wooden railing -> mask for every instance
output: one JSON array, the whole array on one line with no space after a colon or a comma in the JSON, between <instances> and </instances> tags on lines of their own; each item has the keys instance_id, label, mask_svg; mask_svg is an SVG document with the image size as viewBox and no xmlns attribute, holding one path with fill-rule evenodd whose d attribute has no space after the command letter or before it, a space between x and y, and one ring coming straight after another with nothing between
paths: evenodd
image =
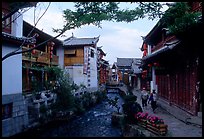
<instances>
[{"instance_id":1,"label":"wooden railing","mask_svg":"<svg viewBox=\"0 0 204 139\"><path fill-rule=\"evenodd\" d=\"M164 46L164 44L172 41L176 39L176 36L168 36L166 39L160 42L154 47L151 49L151 52L153 52L160 49Z\"/></svg>"},{"instance_id":2,"label":"wooden railing","mask_svg":"<svg viewBox=\"0 0 204 139\"><path fill-rule=\"evenodd\" d=\"M28 52L22 54L22 59L26 61L37 62L41 63L54 65L58 65L58 56L54 55L53 55L51 60L50 58L50 54L39 50L33 49L36 51L34 52L36 53ZM21 48L24 50L28 50L30 48L25 47Z\"/></svg>"}]
</instances>

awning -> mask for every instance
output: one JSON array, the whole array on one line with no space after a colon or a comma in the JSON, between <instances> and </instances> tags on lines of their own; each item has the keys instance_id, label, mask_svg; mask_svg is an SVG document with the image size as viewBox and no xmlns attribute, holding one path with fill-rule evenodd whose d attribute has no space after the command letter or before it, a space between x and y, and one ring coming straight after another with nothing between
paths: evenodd
<instances>
[{"instance_id":1,"label":"awning","mask_svg":"<svg viewBox=\"0 0 204 139\"><path fill-rule=\"evenodd\" d=\"M177 40L177 41L172 42L170 43L166 43L165 46L158 50L147 56L143 58L142 59L142 60L146 60L155 56L164 52L171 50L181 42Z\"/></svg>"}]
</instances>

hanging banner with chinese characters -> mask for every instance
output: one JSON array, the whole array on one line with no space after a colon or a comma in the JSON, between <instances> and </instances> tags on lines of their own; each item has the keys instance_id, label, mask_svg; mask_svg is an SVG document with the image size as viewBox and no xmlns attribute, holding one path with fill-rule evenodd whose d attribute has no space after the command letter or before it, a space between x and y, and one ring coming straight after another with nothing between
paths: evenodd
<instances>
[{"instance_id":1,"label":"hanging banner with chinese characters","mask_svg":"<svg viewBox=\"0 0 204 139\"><path fill-rule=\"evenodd\" d=\"M89 51L89 47L84 47L84 62L83 73L86 74L87 74L88 67L88 63Z\"/></svg>"}]
</instances>

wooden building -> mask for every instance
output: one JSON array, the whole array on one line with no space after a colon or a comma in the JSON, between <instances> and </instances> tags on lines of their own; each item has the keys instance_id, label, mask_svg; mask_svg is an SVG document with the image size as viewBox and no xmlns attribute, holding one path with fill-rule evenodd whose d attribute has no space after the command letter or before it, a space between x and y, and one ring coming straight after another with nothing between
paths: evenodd
<instances>
[{"instance_id":1,"label":"wooden building","mask_svg":"<svg viewBox=\"0 0 204 139\"><path fill-rule=\"evenodd\" d=\"M98 55L97 65L98 69L98 81L99 85L106 84L108 81L109 68L109 64L108 61L104 60L103 57L106 56L106 55L102 49L100 48L102 47L97 47Z\"/></svg>"},{"instance_id":2,"label":"wooden building","mask_svg":"<svg viewBox=\"0 0 204 139\"><path fill-rule=\"evenodd\" d=\"M132 71L132 67L133 59L131 58L117 58L117 66L120 73L121 71L122 77L122 82L127 85L129 85L130 82L129 75Z\"/></svg>"},{"instance_id":3,"label":"wooden building","mask_svg":"<svg viewBox=\"0 0 204 139\"><path fill-rule=\"evenodd\" d=\"M133 62L132 61L131 72L129 73L130 81L130 85L132 88L141 89L141 70L142 70L141 68L142 62L141 58L132 58Z\"/></svg>"},{"instance_id":4,"label":"wooden building","mask_svg":"<svg viewBox=\"0 0 204 139\"><path fill-rule=\"evenodd\" d=\"M23 78L23 91L28 93L32 91L33 89L37 89L38 91L46 89L46 82L49 81L49 76L45 69L46 67L57 66L58 66L58 57L56 54L56 47L60 47L58 46L63 44L62 43L61 41L57 39L53 39L53 40L48 42L37 48L32 50L32 52L27 52L22 54L22 58ZM29 37L36 35L37 35L35 44L30 45L26 45L21 49L26 50L46 41L49 39L53 38L52 36L36 28L30 24L25 21L23 23L23 35L26 36L29 34L32 34ZM29 32L33 29L32 33Z\"/></svg>"},{"instance_id":5,"label":"wooden building","mask_svg":"<svg viewBox=\"0 0 204 139\"><path fill-rule=\"evenodd\" d=\"M77 38L72 35L72 36L67 39L63 41L63 46L57 48L57 54L59 57L59 64L61 68L65 69L65 72L68 72L70 76L70 80L76 84L79 85L84 85L88 88L96 88L98 87L97 68L97 57L98 59L97 52L97 42L99 41L99 37L89 38Z\"/></svg>"},{"instance_id":6,"label":"wooden building","mask_svg":"<svg viewBox=\"0 0 204 139\"><path fill-rule=\"evenodd\" d=\"M188 30L185 30L185 33L179 36L175 34L169 34L166 26L162 25L162 20L160 20L155 26L147 35L144 39L142 47L143 55L142 62L143 60L143 71L142 76L146 83L144 86L149 86L151 91L155 89L159 96L159 99L163 101L168 103L169 106L175 106L180 109L190 114L194 115L198 115L202 110L202 105L200 88L201 80L201 61L200 63L201 54L200 50L202 41L201 37L203 32L202 27L203 26L201 22L194 26ZM193 12L202 10L201 2L190 2L191 10ZM201 20L201 18L197 20Z\"/></svg>"},{"instance_id":7,"label":"wooden building","mask_svg":"<svg viewBox=\"0 0 204 139\"><path fill-rule=\"evenodd\" d=\"M112 66L109 70L109 79L108 84L113 85L118 85L122 80L122 75L117 66L117 64L115 61Z\"/></svg>"}]
</instances>

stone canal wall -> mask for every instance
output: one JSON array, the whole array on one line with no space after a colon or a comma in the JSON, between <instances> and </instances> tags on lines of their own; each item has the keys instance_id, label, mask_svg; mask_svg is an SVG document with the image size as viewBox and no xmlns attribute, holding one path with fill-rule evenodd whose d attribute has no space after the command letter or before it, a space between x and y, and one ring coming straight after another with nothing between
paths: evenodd
<instances>
[{"instance_id":1,"label":"stone canal wall","mask_svg":"<svg viewBox=\"0 0 204 139\"><path fill-rule=\"evenodd\" d=\"M2 106L4 106L6 107L6 105L11 104L11 107L12 112L11 117L2 118L2 137L8 137L21 132L28 126L28 113L27 104L23 97L21 93L17 93L19 94L15 94L3 95L2 98ZM10 108L5 108L5 111L8 111Z\"/></svg>"}]
</instances>

